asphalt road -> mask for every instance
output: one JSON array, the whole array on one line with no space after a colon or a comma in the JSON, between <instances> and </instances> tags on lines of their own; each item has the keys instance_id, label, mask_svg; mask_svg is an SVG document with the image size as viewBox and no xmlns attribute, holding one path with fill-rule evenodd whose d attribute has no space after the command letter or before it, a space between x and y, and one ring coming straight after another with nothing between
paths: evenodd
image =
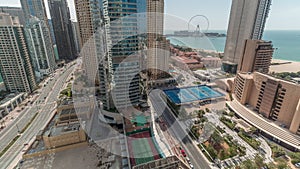
<instances>
[{"instance_id":1,"label":"asphalt road","mask_svg":"<svg viewBox=\"0 0 300 169\"><path fill-rule=\"evenodd\" d=\"M49 81L48 85L42 88L39 96L30 108L30 105L24 114L14 121L12 125L8 126L6 130L2 131L0 140L0 150L3 150L9 143L13 138L17 136L18 132L18 127L21 131L35 114L39 112L35 119L25 132L21 134L19 138L10 148L0 159L0 168L8 168L13 161L17 158L24 148L24 144L29 142L33 138L37 135L37 134L46 124L52 116L52 112L56 107L56 103L57 97L67 78L73 70L75 66L72 66L64 71L55 75L52 81Z\"/></svg>"},{"instance_id":2,"label":"asphalt road","mask_svg":"<svg viewBox=\"0 0 300 169\"><path fill-rule=\"evenodd\" d=\"M169 130L172 135L179 141L181 141L181 146L185 151L187 155L190 159L195 169L207 169L211 168L210 165L205 159L199 151L199 148L195 145L193 144L191 139L187 133L181 126L180 124L175 117L170 109L163 100L160 95L161 91L162 90L154 90L150 93L150 97L149 97L154 109L159 115L161 114L168 124Z\"/></svg>"}]
</instances>

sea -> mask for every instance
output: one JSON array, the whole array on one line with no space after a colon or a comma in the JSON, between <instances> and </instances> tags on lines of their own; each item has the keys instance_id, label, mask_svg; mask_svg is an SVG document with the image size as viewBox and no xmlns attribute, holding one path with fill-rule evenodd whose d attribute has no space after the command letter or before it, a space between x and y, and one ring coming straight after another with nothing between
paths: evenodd
<instances>
[{"instance_id":1,"label":"sea","mask_svg":"<svg viewBox=\"0 0 300 169\"><path fill-rule=\"evenodd\" d=\"M290 61L300 61L300 30L265 30L262 40L273 41L273 46L275 50L273 57L275 59L285 60ZM198 49L213 50L219 52L224 52L224 49L226 41L226 37L168 37L168 38L172 44ZM226 30L212 30L206 32L214 32L219 33L226 34ZM169 30L165 31L166 34L171 34L175 31ZM2 82L2 78L0 74L0 82Z\"/></svg>"},{"instance_id":2,"label":"sea","mask_svg":"<svg viewBox=\"0 0 300 169\"><path fill-rule=\"evenodd\" d=\"M268 41L272 41L275 49L273 56L274 59L286 60L291 61L300 61L300 30L264 30L264 34L262 39ZM197 49L213 50L219 52L224 52L224 49L226 41L226 37L168 37L168 38L172 44L184 46ZM226 34L226 30L212 30L206 32L211 32L222 33ZM172 31L166 31L166 35L174 32Z\"/></svg>"}]
</instances>

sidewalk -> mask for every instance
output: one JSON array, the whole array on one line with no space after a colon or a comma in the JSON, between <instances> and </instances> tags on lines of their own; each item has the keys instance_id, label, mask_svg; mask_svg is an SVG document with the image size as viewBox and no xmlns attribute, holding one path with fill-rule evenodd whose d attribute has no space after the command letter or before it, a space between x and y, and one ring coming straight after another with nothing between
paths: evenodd
<instances>
[{"instance_id":1,"label":"sidewalk","mask_svg":"<svg viewBox=\"0 0 300 169\"><path fill-rule=\"evenodd\" d=\"M0 132L12 124L20 115L25 113L28 109L29 106L31 106L33 105L29 103L32 102L36 100L38 96L36 95L35 95L32 97L28 96L17 106L6 116L2 118L0 122L0 126L2 126L5 128L1 129L0 128ZM26 103L28 104L27 106L25 105Z\"/></svg>"},{"instance_id":2,"label":"sidewalk","mask_svg":"<svg viewBox=\"0 0 300 169\"><path fill-rule=\"evenodd\" d=\"M173 155L173 154L169 145L166 141L167 140L162 132L158 126L157 128L157 124L156 124L154 115L155 113L152 107L151 102L148 102L149 105L151 105L150 108L151 115L151 119L152 125L151 125L153 129L154 138L159 146L161 150L164 154L165 157L168 157Z\"/></svg>"}]
</instances>

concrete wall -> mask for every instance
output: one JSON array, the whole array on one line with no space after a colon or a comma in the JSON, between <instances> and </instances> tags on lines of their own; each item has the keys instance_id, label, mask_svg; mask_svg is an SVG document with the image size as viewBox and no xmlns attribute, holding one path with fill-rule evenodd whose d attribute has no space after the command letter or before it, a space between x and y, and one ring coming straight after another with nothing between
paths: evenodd
<instances>
[{"instance_id":1,"label":"concrete wall","mask_svg":"<svg viewBox=\"0 0 300 169\"><path fill-rule=\"evenodd\" d=\"M83 143L74 144L66 146L53 149L47 150L45 150L29 154L25 154L21 157L24 159L27 159L35 157L40 157L38 156L46 155L50 153L63 151L66 150L75 148L83 146L87 146L89 144L86 142L81 142Z\"/></svg>"},{"instance_id":2,"label":"concrete wall","mask_svg":"<svg viewBox=\"0 0 300 169\"><path fill-rule=\"evenodd\" d=\"M87 140L86 135L84 131L85 130L79 129L81 130L67 133L62 133L61 135L53 136L47 137L49 136L44 135L43 138L45 144L45 148L50 149L52 148L64 146L77 143L84 142Z\"/></svg>"}]
</instances>

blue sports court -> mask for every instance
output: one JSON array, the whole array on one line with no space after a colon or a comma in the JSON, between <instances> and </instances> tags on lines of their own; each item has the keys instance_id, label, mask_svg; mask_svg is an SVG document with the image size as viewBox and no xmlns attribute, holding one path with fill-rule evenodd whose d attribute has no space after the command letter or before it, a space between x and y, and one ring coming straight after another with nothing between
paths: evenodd
<instances>
[{"instance_id":1,"label":"blue sports court","mask_svg":"<svg viewBox=\"0 0 300 169\"><path fill-rule=\"evenodd\" d=\"M188 103L191 102L204 100L208 99L221 97L224 96L224 95L217 91L216 91L209 87L204 85L200 85L202 86L193 86L191 87L179 88L164 90L164 92L171 101L176 104Z\"/></svg>"}]
</instances>

